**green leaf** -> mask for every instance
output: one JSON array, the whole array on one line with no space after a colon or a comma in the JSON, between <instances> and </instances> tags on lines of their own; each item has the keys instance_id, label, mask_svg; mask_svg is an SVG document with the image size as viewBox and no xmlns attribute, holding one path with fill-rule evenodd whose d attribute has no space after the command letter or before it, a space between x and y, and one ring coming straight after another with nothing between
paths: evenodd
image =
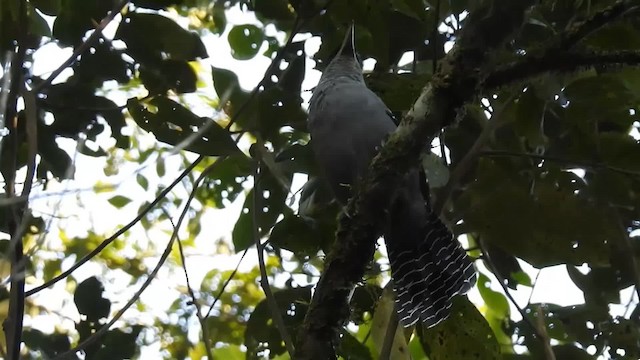
<instances>
[{"instance_id":1,"label":"green leaf","mask_svg":"<svg viewBox=\"0 0 640 360\"><path fill-rule=\"evenodd\" d=\"M448 182L450 177L450 173L448 167L443 163L443 159L435 154L431 153L426 154L422 154L421 159L421 163L425 171L426 176L429 187L433 189L438 188L445 186Z\"/></svg>"},{"instance_id":2,"label":"green leaf","mask_svg":"<svg viewBox=\"0 0 640 360\"><path fill-rule=\"evenodd\" d=\"M107 200L110 204L119 209L122 208L131 202L131 199L120 195L117 195Z\"/></svg>"},{"instance_id":3,"label":"green leaf","mask_svg":"<svg viewBox=\"0 0 640 360\"><path fill-rule=\"evenodd\" d=\"M273 229L269 238L269 243L275 247L291 251L301 258L314 255L320 250L322 240L317 232L315 232L311 223L303 218L292 214L290 214L276 224Z\"/></svg>"},{"instance_id":4,"label":"green leaf","mask_svg":"<svg viewBox=\"0 0 640 360\"><path fill-rule=\"evenodd\" d=\"M158 140L173 145L179 145L190 151L209 156L231 155L240 151L230 133L211 119L199 117L180 104L165 97L156 97L144 102L134 98L128 101L128 108L133 118L140 127L154 134ZM206 125L207 129L201 132Z\"/></svg>"},{"instance_id":5,"label":"green leaf","mask_svg":"<svg viewBox=\"0 0 640 360\"><path fill-rule=\"evenodd\" d=\"M254 234L254 216L259 229L258 234L261 237L269 233L279 216L283 214L286 216L291 213L291 209L286 206L285 202L288 192L282 185L268 170L265 166L261 166L258 187L255 187L248 193L239 217L234 227L232 234L235 251L239 252L255 244L256 240ZM258 209L254 209L254 201L253 197L257 192L258 196ZM287 180L290 187L291 176L289 175Z\"/></svg>"},{"instance_id":6,"label":"green leaf","mask_svg":"<svg viewBox=\"0 0 640 360\"><path fill-rule=\"evenodd\" d=\"M371 334L375 348L380 353L385 340L387 329L390 325L389 322L392 313L396 311L395 302L395 294L392 286L388 286L383 290L382 295L377 303L376 309L371 326ZM410 359L408 343L414 328L405 329L397 322L393 343L390 354L390 359Z\"/></svg>"},{"instance_id":7,"label":"green leaf","mask_svg":"<svg viewBox=\"0 0 640 360\"><path fill-rule=\"evenodd\" d=\"M608 210L591 202L571 188L559 188L557 178L550 175L536 178L533 186L530 180L521 173L513 173L509 168L514 164L507 158L499 162L482 158L478 170L478 180L470 185L460 199L468 208L464 221L469 227L469 232L477 232L483 241L490 242L508 252L538 267L542 267L565 263L580 265L586 262L594 264L608 265L610 256L610 246L607 244L620 234L615 221Z\"/></svg>"},{"instance_id":8,"label":"green leaf","mask_svg":"<svg viewBox=\"0 0 640 360\"><path fill-rule=\"evenodd\" d=\"M78 284L78 285L74 294L74 302L80 314L86 315L87 321L94 322L100 319L105 318L109 315L111 303L109 300L102 297L104 288L101 282L95 277L91 277Z\"/></svg>"},{"instance_id":9,"label":"green leaf","mask_svg":"<svg viewBox=\"0 0 640 360\"><path fill-rule=\"evenodd\" d=\"M443 322L429 329L418 327L418 335L425 350L430 360L457 359L467 359L472 358L478 360L484 359L492 360L501 358L500 347L488 323L472 303L464 296L459 296L454 299L450 316Z\"/></svg>"},{"instance_id":10,"label":"green leaf","mask_svg":"<svg viewBox=\"0 0 640 360\"><path fill-rule=\"evenodd\" d=\"M247 24L249 25L238 25L233 27L228 34L228 40L232 51L231 53L234 58L238 60L247 60L253 58L258 52L264 40L264 34L263 30L254 25Z\"/></svg>"},{"instance_id":11,"label":"green leaf","mask_svg":"<svg viewBox=\"0 0 640 360\"><path fill-rule=\"evenodd\" d=\"M149 190L148 189L149 184L147 178L143 175L138 173L137 175L136 173L136 180L139 185L145 190Z\"/></svg>"},{"instance_id":12,"label":"green leaf","mask_svg":"<svg viewBox=\"0 0 640 360\"><path fill-rule=\"evenodd\" d=\"M246 325L245 338L244 344L247 348L247 359L260 359L259 354L268 349L271 356L284 353L285 349L283 342L272 318L270 309L265 299L258 304L252 312ZM272 292L288 333L291 334L297 334L307 311L308 305L311 299L311 286L306 287L292 288Z\"/></svg>"}]
</instances>

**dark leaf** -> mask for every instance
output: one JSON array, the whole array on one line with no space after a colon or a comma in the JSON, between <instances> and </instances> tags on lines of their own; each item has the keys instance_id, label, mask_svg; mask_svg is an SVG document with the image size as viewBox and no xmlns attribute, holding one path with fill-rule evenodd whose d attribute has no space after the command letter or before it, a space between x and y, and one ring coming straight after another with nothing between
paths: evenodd
<instances>
[{"instance_id":1,"label":"dark leaf","mask_svg":"<svg viewBox=\"0 0 640 360\"><path fill-rule=\"evenodd\" d=\"M127 52L136 60L144 63L158 61L165 58L188 61L208 57L205 47L198 35L184 29L172 20L166 17L157 14L141 13L129 13L117 29L116 38L124 41L127 45Z\"/></svg>"},{"instance_id":2,"label":"dark leaf","mask_svg":"<svg viewBox=\"0 0 640 360\"><path fill-rule=\"evenodd\" d=\"M256 306L247 323L245 335L245 345L247 348L247 359L260 359L263 351L268 349L271 356L284 353L285 351L280 334L271 317L271 311L265 299ZM298 332L298 328L302 323L307 310L308 304L311 299L311 287L301 287L299 288L290 288L274 292L273 294L288 332L293 338Z\"/></svg>"},{"instance_id":3,"label":"dark leaf","mask_svg":"<svg viewBox=\"0 0 640 360\"><path fill-rule=\"evenodd\" d=\"M190 151L209 156L229 155L240 152L229 132L223 128L213 120L199 117L180 104L165 97L156 97L144 102L134 99L128 100L128 108L133 118L140 127L154 134L158 140L173 145L179 145ZM204 132L198 133L206 126L208 127Z\"/></svg>"},{"instance_id":4,"label":"dark leaf","mask_svg":"<svg viewBox=\"0 0 640 360\"><path fill-rule=\"evenodd\" d=\"M501 359L500 347L488 323L472 303L465 296L459 296L454 299L450 316L444 321L432 328L428 329L418 327L418 335L427 355L431 360L452 359Z\"/></svg>"},{"instance_id":5,"label":"dark leaf","mask_svg":"<svg viewBox=\"0 0 640 360\"><path fill-rule=\"evenodd\" d=\"M109 315L111 303L109 300L102 297L104 288L101 282L95 277L91 277L78 284L78 285L74 294L74 302L80 314L87 315L87 321L94 322L100 319L105 318Z\"/></svg>"}]
</instances>

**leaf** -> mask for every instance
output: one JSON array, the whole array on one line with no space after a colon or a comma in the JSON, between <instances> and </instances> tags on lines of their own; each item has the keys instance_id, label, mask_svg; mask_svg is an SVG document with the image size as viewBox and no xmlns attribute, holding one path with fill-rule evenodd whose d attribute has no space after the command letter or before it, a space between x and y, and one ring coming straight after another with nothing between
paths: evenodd
<instances>
[{"instance_id":1,"label":"leaf","mask_svg":"<svg viewBox=\"0 0 640 360\"><path fill-rule=\"evenodd\" d=\"M280 214L288 215L291 211L284 203L288 193L265 166L261 166L258 187L254 187L247 195L242 210L232 232L234 247L237 253L255 244L256 240L254 234L254 201L253 197L257 193L259 197L257 202L259 207L258 212L255 216L258 228L258 235L261 237L269 233L269 232L274 225ZM291 177L288 177L288 181L290 185Z\"/></svg>"},{"instance_id":2,"label":"leaf","mask_svg":"<svg viewBox=\"0 0 640 360\"><path fill-rule=\"evenodd\" d=\"M23 333L23 340L25 344L29 349L42 352L48 358L52 358L67 351L71 348L69 339L67 335L58 333L50 334L46 334L36 329L25 329Z\"/></svg>"},{"instance_id":3,"label":"leaf","mask_svg":"<svg viewBox=\"0 0 640 360\"><path fill-rule=\"evenodd\" d=\"M137 175L136 173L136 180L139 185L145 190L149 190L148 189L149 184L147 178L143 175L138 173Z\"/></svg>"},{"instance_id":4,"label":"leaf","mask_svg":"<svg viewBox=\"0 0 640 360\"><path fill-rule=\"evenodd\" d=\"M195 91L197 87L197 76L194 70L187 61L181 60L164 59L157 62L143 64L140 68L140 78L148 90L150 94L165 94L168 90L173 90L177 93L190 93Z\"/></svg>"},{"instance_id":5,"label":"leaf","mask_svg":"<svg viewBox=\"0 0 640 360\"><path fill-rule=\"evenodd\" d=\"M428 154L423 153L421 157L421 163L426 175L428 184L430 188L439 188L445 186L448 182L450 177L450 173L448 167L443 163L443 159L433 153L429 152Z\"/></svg>"},{"instance_id":6,"label":"leaf","mask_svg":"<svg viewBox=\"0 0 640 360\"><path fill-rule=\"evenodd\" d=\"M263 351L268 349L270 356L285 353L285 348L279 333L271 316L271 312L266 299L258 304L252 312L246 325L245 338L244 344L247 348L247 359L258 359ZM304 319L311 297L311 286L306 287L290 288L273 292L273 294L287 331L291 336L295 336Z\"/></svg>"},{"instance_id":7,"label":"leaf","mask_svg":"<svg viewBox=\"0 0 640 360\"><path fill-rule=\"evenodd\" d=\"M203 118L197 116L180 104L165 97L156 97L144 102L134 98L128 101L128 108L133 118L140 127L154 134L158 140L173 145L183 146L188 150L204 155L214 156L229 155L239 152L238 147L228 131L211 119ZM209 127L204 131L200 133L204 126Z\"/></svg>"},{"instance_id":8,"label":"leaf","mask_svg":"<svg viewBox=\"0 0 640 360\"><path fill-rule=\"evenodd\" d=\"M342 358L352 360L372 360L373 358L368 348L355 337L347 331L343 331L341 335L341 339L340 344L335 353Z\"/></svg>"},{"instance_id":9,"label":"leaf","mask_svg":"<svg viewBox=\"0 0 640 360\"><path fill-rule=\"evenodd\" d=\"M367 312L370 316L375 314L376 306L380 299L383 293L383 289L376 285L370 284L365 284L356 287L351 297L350 306L352 310L351 319L355 324L362 324L369 320L364 317Z\"/></svg>"},{"instance_id":10,"label":"leaf","mask_svg":"<svg viewBox=\"0 0 640 360\"><path fill-rule=\"evenodd\" d=\"M373 317L371 328L371 334L374 345L380 354L385 340L387 330L392 313L396 312L395 305L395 294L392 286L386 286L377 304L375 313ZM408 341L414 328L405 329L397 322L397 328L395 332L393 343L390 354L390 359L409 359Z\"/></svg>"},{"instance_id":11,"label":"leaf","mask_svg":"<svg viewBox=\"0 0 640 360\"><path fill-rule=\"evenodd\" d=\"M418 327L418 335L425 350L430 360L457 359L467 359L472 358L478 360L484 359L492 360L501 358L500 347L488 323L472 303L464 296L457 296L453 301L450 316L443 322L429 329Z\"/></svg>"},{"instance_id":12,"label":"leaf","mask_svg":"<svg viewBox=\"0 0 640 360\"><path fill-rule=\"evenodd\" d=\"M117 195L107 200L110 204L119 209L122 208L131 202L131 199L120 195Z\"/></svg>"},{"instance_id":13,"label":"leaf","mask_svg":"<svg viewBox=\"0 0 640 360\"><path fill-rule=\"evenodd\" d=\"M91 360L109 360L132 359L138 352L138 346L136 342L138 336L143 328L141 325L134 325L131 331L125 332L119 329L114 329L107 332L101 340L102 347L92 356Z\"/></svg>"},{"instance_id":14,"label":"leaf","mask_svg":"<svg viewBox=\"0 0 640 360\"><path fill-rule=\"evenodd\" d=\"M271 232L269 239L269 243L276 247L290 251L300 258L315 255L320 249L322 240L314 230L312 224L307 220L296 215L290 214L276 224Z\"/></svg>"},{"instance_id":15,"label":"leaf","mask_svg":"<svg viewBox=\"0 0 640 360\"><path fill-rule=\"evenodd\" d=\"M465 222L469 227L469 232L477 232L483 240L491 243L537 267L542 267L565 263L580 265L585 262L603 265L609 264L610 248L607 243L619 235L616 223L607 209L592 203L570 188L559 188L555 178L550 175L543 178L536 178L534 185L521 173L514 173L509 170L510 160L495 161L482 158L478 170L478 180L470 185L461 197L469 210L465 217Z\"/></svg>"},{"instance_id":16,"label":"leaf","mask_svg":"<svg viewBox=\"0 0 640 360\"><path fill-rule=\"evenodd\" d=\"M490 243L483 243L483 250L486 256L485 263L488 263L488 267L499 279L503 279L507 281L507 286L515 291L519 282L516 278L516 274L520 274L520 278L525 277L525 283L528 279L528 284L531 285L527 275L523 271L515 256L509 254L500 248Z\"/></svg>"},{"instance_id":17,"label":"leaf","mask_svg":"<svg viewBox=\"0 0 640 360\"><path fill-rule=\"evenodd\" d=\"M238 60L247 60L253 58L258 52L264 40L264 34L263 30L254 25L246 24L248 25L238 25L233 27L228 34L228 40L232 51L231 53L234 58Z\"/></svg>"},{"instance_id":18,"label":"leaf","mask_svg":"<svg viewBox=\"0 0 640 360\"><path fill-rule=\"evenodd\" d=\"M115 38L122 40L127 44L127 52L137 61L145 63L151 63L165 59L189 61L208 57L205 46L197 34L186 30L169 18L156 14L129 12L118 28Z\"/></svg>"},{"instance_id":19,"label":"leaf","mask_svg":"<svg viewBox=\"0 0 640 360\"><path fill-rule=\"evenodd\" d=\"M105 318L109 315L111 303L109 300L102 297L104 288L101 282L95 277L91 277L78 284L74 294L74 301L79 313L87 316L87 320L91 322L97 321L100 319Z\"/></svg>"}]
</instances>

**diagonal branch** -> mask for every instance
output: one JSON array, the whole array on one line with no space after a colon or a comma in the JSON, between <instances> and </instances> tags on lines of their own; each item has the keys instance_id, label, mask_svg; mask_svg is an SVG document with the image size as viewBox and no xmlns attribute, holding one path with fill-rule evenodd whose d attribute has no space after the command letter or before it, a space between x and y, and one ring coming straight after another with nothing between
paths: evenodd
<instances>
[{"instance_id":1,"label":"diagonal branch","mask_svg":"<svg viewBox=\"0 0 640 360\"><path fill-rule=\"evenodd\" d=\"M373 256L375 239L381 234L381 227L387 205L390 189L399 176L418 163L419 154L439 130L453 121L459 108L474 95L482 79L479 68L486 63L486 55L494 48L501 46L508 37L523 24L525 12L534 1L496 0L492 2L484 2L471 13L453 50L443 59L440 70L425 89L398 128L374 159L370 167L369 172L353 199L348 204L344 215L340 218L336 241L327 259L325 270L319 282L301 331L296 355L296 359L335 359L335 344L339 337L339 331L349 314L348 298L354 286L362 277L366 266Z\"/></svg>"},{"instance_id":2,"label":"diagonal branch","mask_svg":"<svg viewBox=\"0 0 640 360\"><path fill-rule=\"evenodd\" d=\"M110 321L74 348L54 358L54 360L61 360L70 358L74 354L85 349L88 346L101 339L109 330L124 314L133 304L137 302L141 295L151 283L169 256L178 235L178 230L187 214L191 203L195 197L197 189L207 175L222 163L226 157L223 156L218 158L202 172L196 180L178 220L170 239L165 249L158 262L141 286L132 297L113 317Z\"/></svg>"}]
</instances>

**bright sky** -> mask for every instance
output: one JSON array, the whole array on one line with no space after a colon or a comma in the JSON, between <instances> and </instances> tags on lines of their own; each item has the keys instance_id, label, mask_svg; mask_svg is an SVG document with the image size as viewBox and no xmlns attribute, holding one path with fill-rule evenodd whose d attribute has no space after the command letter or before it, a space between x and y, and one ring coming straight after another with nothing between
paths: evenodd
<instances>
[{"instance_id":1,"label":"bright sky","mask_svg":"<svg viewBox=\"0 0 640 360\"><path fill-rule=\"evenodd\" d=\"M141 201L153 200L153 191L143 192L136 182L135 175L139 170L135 164L125 163L120 166L118 175L108 178L102 174L107 160L77 154L74 158L77 170L75 180L61 183L52 182L46 192L36 191L32 203L35 210L43 213L47 219L52 214L61 217L52 221L49 234L46 238L44 248L61 249L56 229L61 226L69 236L82 236L90 228L100 234L110 234L134 217ZM202 235L197 240L197 247L189 251L188 271L193 285L197 290L204 275L214 266L220 269L234 269L240 255L215 254L214 240L220 238L230 241L230 234L244 200L240 198L223 210L208 210L202 221ZM249 61L238 61L232 58L226 36L233 25L251 23L261 26L252 13L244 13L236 7L227 13L227 32L221 36L208 35L203 39L211 58L201 61L204 69L211 65L233 70L238 76L242 87L249 91L259 82L270 63L269 59L260 55ZM545 268L540 274L533 295L530 288L520 286L513 294L520 306L526 306L530 296L532 302L547 302L564 306L582 303L584 299L582 293L572 282L563 266ZM63 281L33 297L35 301L49 308L62 308L61 312L70 318L56 325L46 316L26 317L25 324L49 333L57 326L72 330L79 317ZM112 314L119 310L137 289L128 285L124 277L116 273L103 274L100 266L88 263L73 273L78 282L92 276L109 279L104 296L113 301ZM171 275L165 268L140 299L148 305L153 316L168 316L163 311L176 299L178 292L168 289L166 282L187 285L181 272ZM72 52L68 49L61 49L50 43L36 54L34 68L36 75L49 73L60 65ZM138 225L126 237L153 241L159 248L157 256L145 258L145 264L150 268L154 267L161 252L170 237L170 223L158 226L148 234ZM165 162L168 174L162 179L154 179L154 171L141 170L148 175L150 189L168 185L181 171L181 161L177 155L155 160ZM306 76L302 88L309 91L317 82L321 73L313 70L315 63L308 58ZM120 211L114 211L107 199L116 194L122 194L136 200ZM114 193L94 193L91 188L99 175L102 182L118 186ZM149 313L138 312L134 306L124 316L150 325L153 320ZM145 348L140 359L157 359L161 348L157 344ZM246 271L256 264L256 251L250 251L239 270ZM304 48L309 56L316 52L320 43L319 38L310 38ZM533 280L539 274L537 270L522 262L523 267ZM268 35L276 35L282 43L286 36L277 33L271 25L266 28ZM73 141L60 141L70 154L75 154ZM475 288L469 298L479 306L483 303ZM632 297L632 289L625 289L621 298L624 304ZM198 338L199 325L194 322L190 336L194 341ZM209 109L203 107L192 109L203 116L212 116ZM625 305L611 306L616 315L624 315ZM495 278L489 275L494 290L503 292ZM175 193L186 199L187 191L179 186ZM294 191L304 183L305 178L297 177ZM120 104L126 103L127 95L123 93L116 101ZM113 34L116 27L114 23L106 29L105 34ZM141 143L150 145L155 139L148 135ZM71 70L67 70L56 81L62 81L69 76ZM477 262L479 269L485 274L490 274L481 262ZM210 74L201 74L202 79L210 84ZM364 68L372 69L374 63L368 59ZM302 96L307 102L311 94L307 91ZM73 262L65 261L62 269L68 268ZM214 91L211 86L207 95L214 97ZM177 218L180 210L175 210L172 215ZM299 34L296 40L308 38ZM516 308L511 304L513 314L517 314ZM78 207L78 203L85 204L84 208ZM128 248L129 255L133 255L133 250ZM108 134L101 141L108 141ZM156 166L151 162L149 170ZM27 284L31 287L38 284Z\"/></svg>"}]
</instances>

